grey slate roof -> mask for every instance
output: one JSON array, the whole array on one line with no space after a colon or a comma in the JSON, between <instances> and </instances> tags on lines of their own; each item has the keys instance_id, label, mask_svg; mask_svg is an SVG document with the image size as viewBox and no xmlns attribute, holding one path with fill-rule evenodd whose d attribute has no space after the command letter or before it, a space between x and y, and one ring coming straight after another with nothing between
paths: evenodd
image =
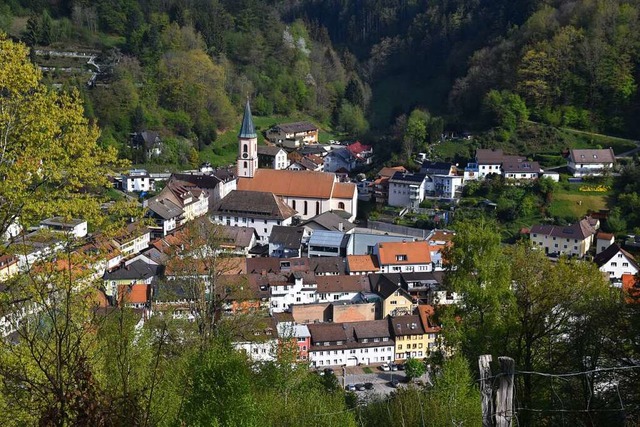
<instances>
[{"instance_id":1,"label":"grey slate roof","mask_svg":"<svg viewBox=\"0 0 640 427\"><path fill-rule=\"evenodd\" d=\"M245 248L250 246L252 242L253 237L256 233L256 230L252 227L243 227L220 225L220 231L223 236L223 241L232 243L236 246Z\"/></svg>"},{"instance_id":2,"label":"grey slate roof","mask_svg":"<svg viewBox=\"0 0 640 427\"><path fill-rule=\"evenodd\" d=\"M253 124L251 112L249 100L247 100L244 111L244 114L241 128L239 132L239 138L257 138L257 133L256 135L254 124Z\"/></svg>"},{"instance_id":3,"label":"grey slate roof","mask_svg":"<svg viewBox=\"0 0 640 427\"><path fill-rule=\"evenodd\" d=\"M389 317L390 328L393 332L394 336L417 335L421 335L425 333L422 323L419 315L403 315L405 316Z\"/></svg>"},{"instance_id":4,"label":"grey slate roof","mask_svg":"<svg viewBox=\"0 0 640 427\"><path fill-rule=\"evenodd\" d=\"M331 231L340 231L340 223L343 227L343 231L348 231L356 227L355 225L349 222L341 216L331 211L329 211L318 215L304 222L302 225L307 225L311 223L315 223L326 230Z\"/></svg>"},{"instance_id":5,"label":"grey slate roof","mask_svg":"<svg viewBox=\"0 0 640 427\"><path fill-rule=\"evenodd\" d=\"M282 201L283 200L272 193L252 191L233 190L215 206L213 214L217 215L221 214L239 216L252 218L273 219L278 219L282 220L294 216L297 212Z\"/></svg>"},{"instance_id":6,"label":"grey slate roof","mask_svg":"<svg viewBox=\"0 0 640 427\"><path fill-rule=\"evenodd\" d=\"M257 146L257 151L259 155L275 157L280 151L285 151L281 148L276 146Z\"/></svg>"},{"instance_id":7,"label":"grey slate roof","mask_svg":"<svg viewBox=\"0 0 640 427\"><path fill-rule=\"evenodd\" d=\"M502 164L502 168L505 173L540 173L541 169L539 163L534 161L518 161L514 162L506 161Z\"/></svg>"},{"instance_id":8,"label":"grey slate roof","mask_svg":"<svg viewBox=\"0 0 640 427\"><path fill-rule=\"evenodd\" d=\"M300 248L302 239L304 232L304 227L274 226L273 226L269 239L269 243L280 245L284 246L285 248L298 249Z\"/></svg>"},{"instance_id":9,"label":"grey slate roof","mask_svg":"<svg viewBox=\"0 0 640 427\"><path fill-rule=\"evenodd\" d=\"M422 164L420 171L421 173L430 174L448 174L452 166L452 163L442 162L437 162L425 160Z\"/></svg>"},{"instance_id":10,"label":"grey slate roof","mask_svg":"<svg viewBox=\"0 0 640 427\"><path fill-rule=\"evenodd\" d=\"M394 175L390 178L389 182L407 182L421 184L425 179L426 175L422 173L414 174L410 173L406 173L398 171L394 173Z\"/></svg>"},{"instance_id":11,"label":"grey slate roof","mask_svg":"<svg viewBox=\"0 0 640 427\"><path fill-rule=\"evenodd\" d=\"M548 235L554 237L572 239L578 239L583 240L597 232L587 219L583 219L577 223L567 226L541 225L535 225L531 227L530 233L535 234Z\"/></svg>"},{"instance_id":12,"label":"grey slate roof","mask_svg":"<svg viewBox=\"0 0 640 427\"><path fill-rule=\"evenodd\" d=\"M147 205L148 209L156 214L160 217L166 220L174 218L179 216L183 214L183 209L166 198L162 200L150 200Z\"/></svg>"},{"instance_id":13,"label":"grey slate roof","mask_svg":"<svg viewBox=\"0 0 640 427\"><path fill-rule=\"evenodd\" d=\"M615 163L615 156L611 147L607 149L574 149L570 150L570 160L574 163L592 164L607 163Z\"/></svg>"},{"instance_id":14,"label":"grey slate roof","mask_svg":"<svg viewBox=\"0 0 640 427\"><path fill-rule=\"evenodd\" d=\"M282 124L275 126L286 133L294 133L311 131L318 130L318 127L307 121L301 121L303 122L298 122Z\"/></svg>"},{"instance_id":15,"label":"grey slate roof","mask_svg":"<svg viewBox=\"0 0 640 427\"><path fill-rule=\"evenodd\" d=\"M137 260L129 264L111 272L106 272L103 276L103 280L145 280L151 277L157 276L160 272L160 266L146 263L141 260Z\"/></svg>"}]
</instances>

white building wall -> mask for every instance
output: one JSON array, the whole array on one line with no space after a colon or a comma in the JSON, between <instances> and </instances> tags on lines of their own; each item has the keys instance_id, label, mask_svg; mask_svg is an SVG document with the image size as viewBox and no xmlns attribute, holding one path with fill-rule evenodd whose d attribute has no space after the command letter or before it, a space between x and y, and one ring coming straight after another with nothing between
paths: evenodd
<instances>
[{"instance_id":1,"label":"white building wall","mask_svg":"<svg viewBox=\"0 0 640 427\"><path fill-rule=\"evenodd\" d=\"M382 265L381 269L383 273L393 273L416 272L431 272L433 269L433 265L430 263L426 264L416 264L396 265L390 264L392 265Z\"/></svg>"},{"instance_id":2,"label":"white building wall","mask_svg":"<svg viewBox=\"0 0 640 427\"><path fill-rule=\"evenodd\" d=\"M284 220L262 219L249 218L240 216L218 215L213 215L211 218L215 223L225 225L243 227L251 227L255 229L258 236L258 240L257 243L262 244L268 244L269 237L271 233L273 226L278 225L289 226L292 222L292 218L288 218Z\"/></svg>"},{"instance_id":3,"label":"white building wall","mask_svg":"<svg viewBox=\"0 0 640 427\"><path fill-rule=\"evenodd\" d=\"M254 362L268 362L276 360L277 340L273 339L262 342L237 342L233 344L236 350L246 352L247 356Z\"/></svg>"},{"instance_id":4,"label":"white building wall","mask_svg":"<svg viewBox=\"0 0 640 427\"><path fill-rule=\"evenodd\" d=\"M612 279L620 280L623 274L629 274L634 275L638 273L638 269L635 267L634 263L629 260L621 251L610 260L599 268L604 273L608 274L609 278Z\"/></svg>"},{"instance_id":5,"label":"white building wall","mask_svg":"<svg viewBox=\"0 0 640 427\"><path fill-rule=\"evenodd\" d=\"M598 176L602 174L603 170L613 168L613 163L575 163L571 161L568 161L568 169L573 172L573 177L592 176Z\"/></svg>"},{"instance_id":6,"label":"white building wall","mask_svg":"<svg viewBox=\"0 0 640 427\"><path fill-rule=\"evenodd\" d=\"M531 233L531 239L533 247L545 251L545 253L552 254L556 253L582 257L587 253L591 245L591 237L584 240L554 237L547 235L537 234Z\"/></svg>"},{"instance_id":7,"label":"white building wall","mask_svg":"<svg viewBox=\"0 0 640 427\"><path fill-rule=\"evenodd\" d=\"M416 206L424 200L425 194L425 181L423 181L419 184L412 184L389 182L389 192L388 205L398 207L402 207L415 205ZM417 197L413 200L411 196L414 191Z\"/></svg>"},{"instance_id":8,"label":"white building wall","mask_svg":"<svg viewBox=\"0 0 640 427\"><path fill-rule=\"evenodd\" d=\"M312 365L316 367L329 366L339 366L344 365L351 366L355 366L360 363L366 365L377 363L389 362L393 360L394 356L394 344L392 340L380 341L380 346L361 348L339 349L334 346L329 350L318 349L309 352L309 359Z\"/></svg>"},{"instance_id":9,"label":"white building wall","mask_svg":"<svg viewBox=\"0 0 640 427\"><path fill-rule=\"evenodd\" d=\"M153 189L153 185L149 175L144 170L144 174L137 175L135 174L122 176L123 187L124 191L129 192L135 192L150 191Z\"/></svg>"},{"instance_id":10,"label":"white building wall","mask_svg":"<svg viewBox=\"0 0 640 427\"><path fill-rule=\"evenodd\" d=\"M478 177L479 179L483 179L488 175L492 173L500 175L502 174L501 169L501 165L500 163L494 164L480 164L479 162L478 167Z\"/></svg>"},{"instance_id":11,"label":"white building wall","mask_svg":"<svg viewBox=\"0 0 640 427\"><path fill-rule=\"evenodd\" d=\"M291 305L298 304L307 304L316 302L316 292L317 284L303 283L302 278L286 285L270 286L270 299L269 303L270 307L270 313L284 312L290 310Z\"/></svg>"}]
</instances>

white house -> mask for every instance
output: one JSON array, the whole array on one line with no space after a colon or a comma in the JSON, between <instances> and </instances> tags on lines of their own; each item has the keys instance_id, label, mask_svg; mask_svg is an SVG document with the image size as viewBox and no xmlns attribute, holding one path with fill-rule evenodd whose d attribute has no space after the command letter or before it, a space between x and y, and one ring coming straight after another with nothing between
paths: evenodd
<instances>
[{"instance_id":1,"label":"white house","mask_svg":"<svg viewBox=\"0 0 640 427\"><path fill-rule=\"evenodd\" d=\"M567 160L567 167L574 177L590 176L596 176L601 175L607 170L611 170L615 164L615 156L611 147L607 149L574 149L570 150Z\"/></svg>"},{"instance_id":2,"label":"white house","mask_svg":"<svg viewBox=\"0 0 640 427\"><path fill-rule=\"evenodd\" d=\"M432 175L434 194L436 197L440 197L452 199L455 198L456 192L462 187L463 183L463 177L454 175Z\"/></svg>"},{"instance_id":3,"label":"white house","mask_svg":"<svg viewBox=\"0 0 640 427\"><path fill-rule=\"evenodd\" d=\"M129 224L113 237L112 242L118 250L123 258L126 258L139 253L147 249L150 243L151 233L148 227L136 222Z\"/></svg>"},{"instance_id":4,"label":"white house","mask_svg":"<svg viewBox=\"0 0 640 427\"><path fill-rule=\"evenodd\" d=\"M355 366L359 364L366 365L393 361L395 344L391 336L387 319L344 323L329 323L309 324L308 328L311 335L311 345L309 353L309 359L313 367L340 366Z\"/></svg>"},{"instance_id":5,"label":"white house","mask_svg":"<svg viewBox=\"0 0 640 427\"><path fill-rule=\"evenodd\" d=\"M184 220L184 212L182 208L171 201L167 199L161 200L152 199L147 202L147 211L146 216L154 220L155 225L149 226L153 233L154 237L163 237L174 231Z\"/></svg>"},{"instance_id":6,"label":"white house","mask_svg":"<svg viewBox=\"0 0 640 427\"><path fill-rule=\"evenodd\" d=\"M270 313L275 313L289 311L292 305L297 304L307 304L316 302L316 294L317 288L316 277L312 273L296 272L288 274L269 274L270 293L269 300Z\"/></svg>"},{"instance_id":7,"label":"white house","mask_svg":"<svg viewBox=\"0 0 640 427\"><path fill-rule=\"evenodd\" d=\"M122 175L122 187L124 191L129 192L147 192L153 190L152 182L149 174L146 170L142 169L133 169L127 173Z\"/></svg>"},{"instance_id":8,"label":"white house","mask_svg":"<svg viewBox=\"0 0 640 427\"><path fill-rule=\"evenodd\" d=\"M392 206L402 207L409 206L417 207L424 199L425 196L426 174L415 174L399 171L394 173L387 183L389 183L388 204Z\"/></svg>"},{"instance_id":9,"label":"white house","mask_svg":"<svg viewBox=\"0 0 640 427\"><path fill-rule=\"evenodd\" d=\"M531 243L533 247L542 250L549 255L558 255L563 254L582 258L590 250L599 222L585 218L577 223L567 226L541 225L535 225L531 227L530 234Z\"/></svg>"},{"instance_id":10,"label":"white house","mask_svg":"<svg viewBox=\"0 0 640 427\"><path fill-rule=\"evenodd\" d=\"M316 276L317 288L317 296L315 302L320 303L345 302L352 302L362 292L369 291L369 279L364 275L331 275L327 276Z\"/></svg>"},{"instance_id":11,"label":"white house","mask_svg":"<svg viewBox=\"0 0 640 427\"><path fill-rule=\"evenodd\" d=\"M596 255L602 252L615 243L615 236L610 233L598 232L596 235Z\"/></svg>"},{"instance_id":12,"label":"white house","mask_svg":"<svg viewBox=\"0 0 640 427\"><path fill-rule=\"evenodd\" d=\"M598 253L594 258L594 262L598 265L599 269L604 273L613 281L620 281L623 274L635 275L640 271L639 267L634 258L634 257L615 243L614 243L602 252Z\"/></svg>"},{"instance_id":13,"label":"white house","mask_svg":"<svg viewBox=\"0 0 640 427\"><path fill-rule=\"evenodd\" d=\"M211 217L214 222L228 226L247 227L254 228L258 236L258 244L268 244L268 240L274 226L282 225L287 226L291 224L296 211L285 204L283 200L272 193L265 192L234 190L224 198L213 208Z\"/></svg>"},{"instance_id":14,"label":"white house","mask_svg":"<svg viewBox=\"0 0 640 427\"><path fill-rule=\"evenodd\" d=\"M390 242L378 243L374 249L374 254L377 255L380 268L383 273L422 272L429 272L433 270L433 264L431 258L431 249L428 242L424 241L404 241L400 242Z\"/></svg>"},{"instance_id":15,"label":"white house","mask_svg":"<svg viewBox=\"0 0 640 427\"><path fill-rule=\"evenodd\" d=\"M285 150L280 147L274 146L258 146L257 149L259 167L264 167L276 170L288 169L290 163L287 153Z\"/></svg>"},{"instance_id":16,"label":"white house","mask_svg":"<svg viewBox=\"0 0 640 427\"><path fill-rule=\"evenodd\" d=\"M298 122L282 124L277 125L267 131L266 137L272 142L287 148L298 148L304 145L318 143L318 127L309 122L304 121L302 122Z\"/></svg>"},{"instance_id":17,"label":"white house","mask_svg":"<svg viewBox=\"0 0 640 427\"><path fill-rule=\"evenodd\" d=\"M61 217L53 217L40 221L40 227L44 228L73 236L75 238L81 238L86 236L88 232L88 226L87 221L80 219L76 219L66 220Z\"/></svg>"},{"instance_id":18,"label":"white house","mask_svg":"<svg viewBox=\"0 0 640 427\"><path fill-rule=\"evenodd\" d=\"M537 179L542 172L540 166L537 162L529 161L524 157L520 156L505 155L501 149L476 149L475 161L468 164L464 172L464 181L473 180L482 180L491 174L501 175L508 179L517 180L528 180Z\"/></svg>"},{"instance_id":19,"label":"white house","mask_svg":"<svg viewBox=\"0 0 640 427\"><path fill-rule=\"evenodd\" d=\"M355 156L346 148L342 148L335 150L333 150L327 154L324 158L324 171L329 172L335 172L341 170L349 172L354 169L357 165L357 160Z\"/></svg>"}]
</instances>

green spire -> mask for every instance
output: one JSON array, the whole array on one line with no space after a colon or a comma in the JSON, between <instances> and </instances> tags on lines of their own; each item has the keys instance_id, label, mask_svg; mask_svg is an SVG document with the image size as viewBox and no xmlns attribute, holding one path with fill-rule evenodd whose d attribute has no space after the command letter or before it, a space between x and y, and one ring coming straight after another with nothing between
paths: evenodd
<instances>
[{"instance_id":1,"label":"green spire","mask_svg":"<svg viewBox=\"0 0 640 427\"><path fill-rule=\"evenodd\" d=\"M257 136L252 119L251 111L250 106L248 98L245 106L244 115L241 128L239 134L239 138L257 138Z\"/></svg>"}]
</instances>

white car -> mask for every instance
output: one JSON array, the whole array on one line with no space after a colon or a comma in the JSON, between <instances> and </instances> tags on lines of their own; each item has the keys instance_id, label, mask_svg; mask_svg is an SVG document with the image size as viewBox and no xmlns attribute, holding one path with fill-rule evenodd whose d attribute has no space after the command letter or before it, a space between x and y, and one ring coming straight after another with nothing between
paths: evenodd
<instances>
[{"instance_id":1,"label":"white car","mask_svg":"<svg viewBox=\"0 0 640 427\"><path fill-rule=\"evenodd\" d=\"M381 370L386 371L390 371L391 369L388 363L383 363L380 367Z\"/></svg>"}]
</instances>

